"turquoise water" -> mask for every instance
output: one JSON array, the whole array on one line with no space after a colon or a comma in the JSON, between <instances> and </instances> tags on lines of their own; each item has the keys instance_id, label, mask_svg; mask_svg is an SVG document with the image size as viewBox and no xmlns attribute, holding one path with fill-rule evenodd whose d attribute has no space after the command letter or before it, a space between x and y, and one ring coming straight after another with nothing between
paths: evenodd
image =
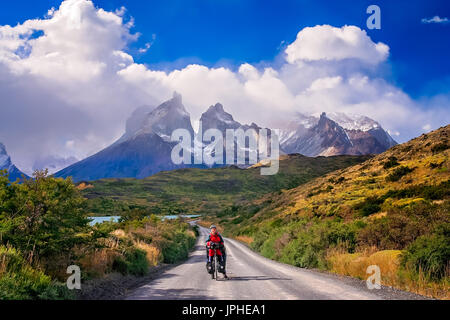
<instances>
[{"instance_id":1,"label":"turquoise water","mask_svg":"<svg viewBox=\"0 0 450 320\"><path fill-rule=\"evenodd\" d=\"M98 224L100 224L104 222L118 222L120 218L120 216L110 216L108 217L90 217L91 220L90 225L92 226Z\"/></svg>"},{"instance_id":2,"label":"turquoise water","mask_svg":"<svg viewBox=\"0 0 450 320\"><path fill-rule=\"evenodd\" d=\"M120 218L120 216L109 216L107 217L90 217L91 220L90 225L100 224L104 222L118 222ZM169 220L178 218L180 216L176 215L167 215L162 217L162 220L169 219ZM182 215L182 217L189 218L193 218L200 217L200 215Z\"/></svg>"},{"instance_id":3,"label":"turquoise water","mask_svg":"<svg viewBox=\"0 0 450 320\"><path fill-rule=\"evenodd\" d=\"M165 215L167 216L163 216L162 220L169 219L169 220L178 218L180 216L176 215ZM182 217L187 218L193 218L200 217L200 215L181 215Z\"/></svg>"}]
</instances>

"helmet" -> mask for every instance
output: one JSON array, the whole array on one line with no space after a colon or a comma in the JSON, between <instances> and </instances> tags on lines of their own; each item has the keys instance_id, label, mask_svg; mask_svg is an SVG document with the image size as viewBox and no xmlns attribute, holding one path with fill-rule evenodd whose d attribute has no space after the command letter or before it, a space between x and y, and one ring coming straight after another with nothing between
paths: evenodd
<instances>
[{"instance_id":1,"label":"helmet","mask_svg":"<svg viewBox=\"0 0 450 320\"><path fill-rule=\"evenodd\" d=\"M210 229L214 229L212 228L216 229L218 228L214 225L212 225L211 224Z\"/></svg>"}]
</instances>

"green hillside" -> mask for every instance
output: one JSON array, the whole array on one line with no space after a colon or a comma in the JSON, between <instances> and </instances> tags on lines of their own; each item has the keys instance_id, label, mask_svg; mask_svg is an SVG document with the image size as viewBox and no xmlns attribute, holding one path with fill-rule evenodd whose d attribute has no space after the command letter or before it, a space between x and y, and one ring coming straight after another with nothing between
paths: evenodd
<instances>
[{"instance_id":1,"label":"green hillside","mask_svg":"<svg viewBox=\"0 0 450 320\"><path fill-rule=\"evenodd\" d=\"M77 185L88 200L88 210L92 213L98 215L119 215L132 209L139 209L158 214L194 213L211 215L219 212L228 206L237 205L246 201L260 197L267 193L281 190L294 188L324 174L362 162L370 158L370 156L345 156L310 158L299 155L290 155L281 157L279 174L272 176L262 176L258 167L242 169L233 166L229 167L209 169L184 169L159 173L145 179L106 179L90 182L83 182Z\"/></svg>"}]
</instances>

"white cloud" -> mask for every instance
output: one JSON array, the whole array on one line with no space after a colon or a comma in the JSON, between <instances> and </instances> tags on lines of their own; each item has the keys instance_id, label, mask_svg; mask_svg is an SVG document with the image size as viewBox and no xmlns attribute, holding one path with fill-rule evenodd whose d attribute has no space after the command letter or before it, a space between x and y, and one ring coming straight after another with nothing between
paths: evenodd
<instances>
[{"instance_id":1,"label":"white cloud","mask_svg":"<svg viewBox=\"0 0 450 320\"><path fill-rule=\"evenodd\" d=\"M338 28L327 25L318 26L305 28L298 33L297 38L293 43L288 46L285 52L287 56L286 60L290 63L309 61L326 60L337 61L345 59L357 59L369 64L377 64L387 59L389 52L389 47L381 42L375 43L369 38L365 31L355 26L346 26Z\"/></svg>"},{"instance_id":2,"label":"white cloud","mask_svg":"<svg viewBox=\"0 0 450 320\"><path fill-rule=\"evenodd\" d=\"M420 21L425 24L435 23L442 24L449 23L450 21L447 17L441 18L439 16L435 16L431 18L424 18Z\"/></svg>"},{"instance_id":3,"label":"white cloud","mask_svg":"<svg viewBox=\"0 0 450 320\"><path fill-rule=\"evenodd\" d=\"M184 103L195 123L208 106L220 102L239 122L255 122L262 126L277 126L297 111L308 113L339 111L366 115L378 121L401 142L423 133L425 123L432 129L449 123L448 108L450 101L447 96L415 101L402 91L370 70L387 61L389 49L385 44L373 42L364 31L354 26L341 27L317 26L301 30L296 40L288 46L283 54L286 60L278 67L259 67L246 63L238 67L238 71L223 67L210 68L198 64L167 72L154 70L142 64L137 64L127 50L129 43L137 39L139 33L132 33L133 20L124 21L125 7L111 13L97 8L89 0L65 0L59 8L49 11L44 19L28 20L14 27L0 25L0 94L1 98L0 141L5 143L15 162L23 169L29 169L35 160L47 155L64 158L74 156L79 159L90 155L111 143L122 134L126 120L133 110L142 105L155 106L172 96L174 90L182 94ZM44 34L36 36L36 30L40 30Z\"/></svg>"},{"instance_id":4,"label":"white cloud","mask_svg":"<svg viewBox=\"0 0 450 320\"><path fill-rule=\"evenodd\" d=\"M327 89L332 89L341 84L343 80L341 76L338 76L334 77L330 77L320 78L316 80L313 81L311 85L307 90L310 91L319 91Z\"/></svg>"}]
</instances>

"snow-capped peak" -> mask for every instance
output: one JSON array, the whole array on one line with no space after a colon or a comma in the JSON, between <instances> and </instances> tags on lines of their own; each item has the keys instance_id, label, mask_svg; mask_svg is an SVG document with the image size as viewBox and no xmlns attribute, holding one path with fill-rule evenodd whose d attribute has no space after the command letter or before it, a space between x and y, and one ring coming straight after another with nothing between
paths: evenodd
<instances>
[{"instance_id":1,"label":"snow-capped peak","mask_svg":"<svg viewBox=\"0 0 450 320\"><path fill-rule=\"evenodd\" d=\"M227 124L231 124L235 123L235 122L232 115L226 112L225 111L222 104L218 103L216 105L209 107L209 109L204 113L205 117L212 118L214 118L219 121L223 122Z\"/></svg>"},{"instance_id":2,"label":"snow-capped peak","mask_svg":"<svg viewBox=\"0 0 450 320\"><path fill-rule=\"evenodd\" d=\"M189 114L182 103L182 96L176 92L174 92L173 98L163 103L155 109L146 115L146 119L142 122L142 126L135 135L152 133L156 134L168 142L173 131L180 128L188 129L192 134L193 132Z\"/></svg>"},{"instance_id":3,"label":"snow-capped peak","mask_svg":"<svg viewBox=\"0 0 450 320\"><path fill-rule=\"evenodd\" d=\"M327 113L327 117L336 122L342 127L347 130L359 130L365 132L369 131L373 129L377 129L381 128L380 124L374 120L366 116L355 114L346 114L338 112L330 112L332 113Z\"/></svg>"}]
</instances>

